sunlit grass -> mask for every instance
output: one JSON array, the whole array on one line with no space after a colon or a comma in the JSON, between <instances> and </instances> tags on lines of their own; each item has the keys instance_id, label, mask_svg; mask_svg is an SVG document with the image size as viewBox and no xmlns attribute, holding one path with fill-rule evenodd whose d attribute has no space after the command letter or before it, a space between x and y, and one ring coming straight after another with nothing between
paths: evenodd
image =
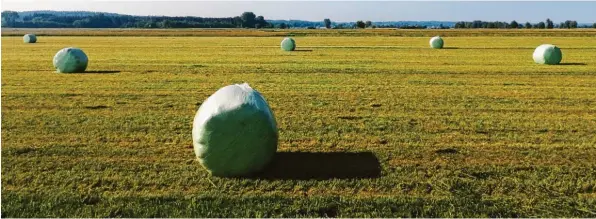
<instances>
[{"instance_id":1,"label":"sunlit grass","mask_svg":"<svg viewBox=\"0 0 596 219\"><path fill-rule=\"evenodd\" d=\"M446 50L428 49L428 37L295 37L298 52L282 52L279 47L282 37L40 37L37 44L23 44L21 37L2 37L2 216L7 217L200 217L236 216L253 217L275 216L396 217L517 217L595 217L596 207L596 38L571 36L497 37L492 36L444 37ZM370 152L377 158L381 172L379 177L332 179L238 178L234 179L210 177L194 158L191 139L192 118L202 101L222 86L246 81L265 96L275 114L280 132L279 152ZM52 67L52 57L60 48L78 46L89 55L89 74L57 74ZM564 65L545 66L534 64L531 56L534 48L543 43L554 43L562 49Z\"/></svg>"}]
</instances>

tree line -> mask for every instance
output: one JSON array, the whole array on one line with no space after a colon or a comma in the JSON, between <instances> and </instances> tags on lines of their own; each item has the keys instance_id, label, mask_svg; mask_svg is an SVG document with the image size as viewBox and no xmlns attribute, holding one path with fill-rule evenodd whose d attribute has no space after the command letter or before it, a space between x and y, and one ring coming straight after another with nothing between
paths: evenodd
<instances>
[{"instance_id":1,"label":"tree line","mask_svg":"<svg viewBox=\"0 0 596 219\"><path fill-rule=\"evenodd\" d=\"M456 23L455 24L454 28L487 28L510 29L518 29L522 28L529 29L548 29L559 28L563 29L584 28L589 28L589 25L579 26L578 25L577 21L572 20L568 20L559 24L555 24L552 20L546 18L546 22L540 22L532 24L531 22L519 23L514 20L509 23L507 22L502 22L498 21L492 22L477 20L470 22L461 21ZM596 28L596 23L592 24L592 28Z\"/></svg>"},{"instance_id":2,"label":"tree line","mask_svg":"<svg viewBox=\"0 0 596 219\"><path fill-rule=\"evenodd\" d=\"M509 28L513 29L526 28L544 29L563 28L586 28L590 26L578 26L577 21L569 20L556 24L548 18L546 22L532 23L520 23L516 21L506 22L497 21L491 22L478 20L472 21L449 22L427 21L376 22L359 20L355 22L332 22L329 18L316 22L311 21L291 20L287 21L279 20L268 21L262 16L258 16L251 12L244 12L239 16L223 18L207 18L190 16L182 17L152 16L137 16L95 12L87 12L81 11L75 12L39 11L29 12L2 11L2 27L29 28L278 28L282 29L291 28L304 28L313 29L317 28L338 29L371 28L425 29L430 28L438 29L457 28ZM596 22L591 26L596 29Z\"/></svg>"},{"instance_id":3,"label":"tree line","mask_svg":"<svg viewBox=\"0 0 596 219\"><path fill-rule=\"evenodd\" d=\"M346 29L369 28L388 28L411 29L424 29L428 28L445 29L452 27L455 22L441 21L390 21L376 22L359 20L355 22L334 22L329 19L330 18L326 18L322 21L313 21L291 20L287 21L283 20L273 20L269 22L276 28L284 29L289 28L299 28L314 29L318 28L335 29Z\"/></svg>"},{"instance_id":4,"label":"tree line","mask_svg":"<svg viewBox=\"0 0 596 219\"><path fill-rule=\"evenodd\" d=\"M283 29L288 28L301 28L314 29L318 27L330 29L341 29L386 28L411 29L426 29L430 28L435 29L443 29L456 28L460 29L469 28L522 29L520 28L532 29L530 28L541 29L566 28L570 29L575 28L596 28L596 22L591 26L587 25L579 26L576 20L568 20L559 24L555 24L552 20L548 19L544 22L535 23L533 24L529 22L523 23L518 23L517 21L507 22L496 21L492 22L477 20L473 21L447 22L444 26L443 22L375 22L359 20L355 22L333 23L330 19L326 18L321 22L299 21L290 21L287 23L280 21L274 21L274 27Z\"/></svg>"},{"instance_id":5,"label":"tree line","mask_svg":"<svg viewBox=\"0 0 596 219\"><path fill-rule=\"evenodd\" d=\"M139 16L112 14L96 13L82 13L73 15L73 13L47 12L35 13L21 17L18 12L10 11L4 11L1 16L2 18L2 27L29 28L272 28L273 26L265 20L264 16L257 16L252 12L244 12L240 16L223 18L208 18L187 16L186 17L148 16Z\"/></svg>"}]
</instances>

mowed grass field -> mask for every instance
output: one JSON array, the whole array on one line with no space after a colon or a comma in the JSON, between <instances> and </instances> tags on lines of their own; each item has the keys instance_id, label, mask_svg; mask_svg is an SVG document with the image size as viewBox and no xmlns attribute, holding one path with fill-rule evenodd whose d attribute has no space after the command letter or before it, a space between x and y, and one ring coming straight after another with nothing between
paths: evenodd
<instances>
[{"instance_id":1,"label":"mowed grass field","mask_svg":"<svg viewBox=\"0 0 596 219\"><path fill-rule=\"evenodd\" d=\"M446 49L436 50L428 48L429 37L353 36L313 36L295 37L298 52L283 52L278 46L283 37L220 37L40 36L37 44L24 44L21 37L2 36L2 217L455 217L596 217L596 37L567 36L562 32L554 36L502 36L444 37ZM242 178L210 177L195 159L191 136L192 120L201 102L221 87L245 81L264 95L274 112L279 128L278 156L269 169L255 176ZM69 46L83 48L90 60L87 74L59 74L54 72L51 59L59 49ZM546 66L535 64L532 59L534 48L543 43L557 44L563 51L562 65Z\"/></svg>"}]
</instances>

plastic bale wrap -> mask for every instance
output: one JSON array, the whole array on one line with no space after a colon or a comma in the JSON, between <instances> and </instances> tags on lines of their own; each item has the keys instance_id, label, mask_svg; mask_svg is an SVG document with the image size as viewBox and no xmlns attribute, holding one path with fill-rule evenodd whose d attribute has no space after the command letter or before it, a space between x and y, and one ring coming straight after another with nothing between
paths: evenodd
<instances>
[{"instance_id":1,"label":"plastic bale wrap","mask_svg":"<svg viewBox=\"0 0 596 219\"><path fill-rule=\"evenodd\" d=\"M68 47L70 48L65 48L57 52L53 59L53 64L57 71L61 73L78 73L83 72L86 70L88 63L88 58L86 54L82 50L78 48Z\"/></svg>"},{"instance_id":2,"label":"plastic bale wrap","mask_svg":"<svg viewBox=\"0 0 596 219\"><path fill-rule=\"evenodd\" d=\"M261 94L245 83L226 86L220 89L208 98L197 111L194 119L192 133L194 149L196 155L202 166L206 168L212 175L225 177L244 176L260 171L271 161L277 150L278 134L275 118L266 101Z\"/></svg>"},{"instance_id":3,"label":"plastic bale wrap","mask_svg":"<svg viewBox=\"0 0 596 219\"><path fill-rule=\"evenodd\" d=\"M37 39L35 35L33 34L25 34L23 37L24 44L25 43L36 43Z\"/></svg>"},{"instance_id":4,"label":"plastic bale wrap","mask_svg":"<svg viewBox=\"0 0 596 219\"><path fill-rule=\"evenodd\" d=\"M296 44L294 39L290 38L285 38L281 43L281 49L285 51L294 51L296 47Z\"/></svg>"},{"instance_id":5,"label":"plastic bale wrap","mask_svg":"<svg viewBox=\"0 0 596 219\"><path fill-rule=\"evenodd\" d=\"M442 38L438 36L436 36L431 38L429 43L431 48L438 49L439 49L443 48L444 42Z\"/></svg>"},{"instance_id":6,"label":"plastic bale wrap","mask_svg":"<svg viewBox=\"0 0 596 219\"><path fill-rule=\"evenodd\" d=\"M533 54L533 58L536 63L541 64L555 65L560 63L562 59L562 54L561 50L557 46L549 44L543 44L536 48Z\"/></svg>"}]
</instances>

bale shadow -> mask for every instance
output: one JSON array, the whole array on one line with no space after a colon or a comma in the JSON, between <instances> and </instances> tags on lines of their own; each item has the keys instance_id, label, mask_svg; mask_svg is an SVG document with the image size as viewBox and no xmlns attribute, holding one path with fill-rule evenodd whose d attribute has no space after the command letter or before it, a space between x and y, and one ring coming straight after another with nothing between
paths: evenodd
<instances>
[{"instance_id":1,"label":"bale shadow","mask_svg":"<svg viewBox=\"0 0 596 219\"><path fill-rule=\"evenodd\" d=\"M94 71L86 71L79 74L83 74L88 73L93 74L110 74L119 73L122 71L116 71L100 70L96 70Z\"/></svg>"},{"instance_id":2,"label":"bale shadow","mask_svg":"<svg viewBox=\"0 0 596 219\"><path fill-rule=\"evenodd\" d=\"M454 148L443 148L445 149L441 149L435 150L436 155L437 154L457 154L458 152L458 150Z\"/></svg>"},{"instance_id":3,"label":"bale shadow","mask_svg":"<svg viewBox=\"0 0 596 219\"><path fill-rule=\"evenodd\" d=\"M574 65L583 66L588 64L582 63L559 63L559 65Z\"/></svg>"},{"instance_id":4,"label":"bale shadow","mask_svg":"<svg viewBox=\"0 0 596 219\"><path fill-rule=\"evenodd\" d=\"M441 49L448 49L446 50L453 49L459 49L459 47L444 47Z\"/></svg>"},{"instance_id":5,"label":"bale shadow","mask_svg":"<svg viewBox=\"0 0 596 219\"><path fill-rule=\"evenodd\" d=\"M373 153L369 152L352 153L342 152L315 153L309 152L278 152L271 163L261 172L248 177L248 178L265 179L282 179L305 180L351 179L368 178L378 178L381 174L381 169L379 161Z\"/></svg>"},{"instance_id":6,"label":"bale shadow","mask_svg":"<svg viewBox=\"0 0 596 219\"><path fill-rule=\"evenodd\" d=\"M110 108L110 107L103 105L97 105L93 106L84 106L84 108L89 109L95 110L98 109L105 109Z\"/></svg>"},{"instance_id":7,"label":"bale shadow","mask_svg":"<svg viewBox=\"0 0 596 219\"><path fill-rule=\"evenodd\" d=\"M303 49L299 50L293 50L293 52L311 52L314 50L310 49Z\"/></svg>"},{"instance_id":8,"label":"bale shadow","mask_svg":"<svg viewBox=\"0 0 596 219\"><path fill-rule=\"evenodd\" d=\"M516 47L491 47L487 48L477 47L467 47L469 48L463 47L450 47L454 49L471 50L508 50L523 50L534 49L534 48Z\"/></svg>"}]
</instances>

